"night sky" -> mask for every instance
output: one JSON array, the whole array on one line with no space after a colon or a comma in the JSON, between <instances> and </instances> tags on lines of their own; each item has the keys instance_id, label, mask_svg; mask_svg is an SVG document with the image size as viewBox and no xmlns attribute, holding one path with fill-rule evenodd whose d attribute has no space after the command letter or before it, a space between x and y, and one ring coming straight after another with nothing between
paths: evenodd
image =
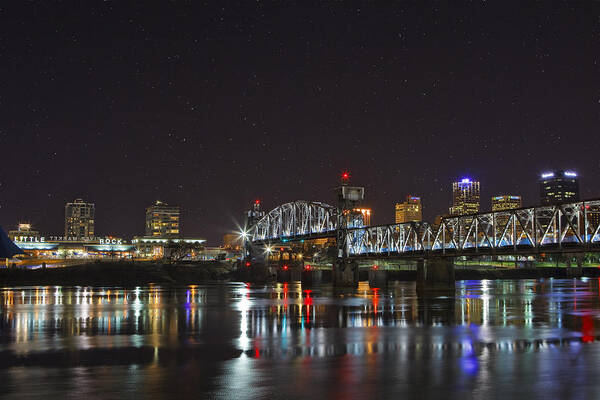
<instances>
[{"instance_id":1,"label":"night sky","mask_svg":"<svg viewBox=\"0 0 600 400\"><path fill-rule=\"evenodd\" d=\"M220 244L222 234L233 229L252 200L259 197L267 210L287 201L300 199L332 202L341 170L350 169L353 184L365 185L367 202L374 210L374 224L394 222L394 203L409 194L422 195L426 220L446 211L451 202L451 181L466 176L482 181L482 210L490 209L490 197L499 194L523 194L525 206L539 203L537 176L546 169L570 168L580 172L582 198L600 197L600 2L579 2L570 4L506 3L429 8L403 2L392 7L356 2L277 6L260 2L166 3L156 8L143 1L133 6L120 2L33 3L16 1L0 4L0 161L0 224L8 231L20 221L30 221L44 234L63 233L64 203L79 197L96 204L96 234L129 237L144 233L144 208L157 199L182 206L182 233Z\"/></svg>"}]
</instances>

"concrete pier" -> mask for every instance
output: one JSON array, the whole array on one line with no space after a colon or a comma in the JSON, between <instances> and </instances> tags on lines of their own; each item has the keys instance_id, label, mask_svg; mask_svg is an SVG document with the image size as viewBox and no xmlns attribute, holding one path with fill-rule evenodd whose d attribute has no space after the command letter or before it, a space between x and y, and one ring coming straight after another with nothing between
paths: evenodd
<instances>
[{"instance_id":1,"label":"concrete pier","mask_svg":"<svg viewBox=\"0 0 600 400\"><path fill-rule=\"evenodd\" d=\"M441 291L454 292L455 288L455 272L453 259L449 258L432 257L427 259L419 260L417 263L417 291Z\"/></svg>"},{"instance_id":2,"label":"concrete pier","mask_svg":"<svg viewBox=\"0 0 600 400\"><path fill-rule=\"evenodd\" d=\"M304 268L301 273L301 278L302 284L304 287L304 285L308 286L321 284L322 280L322 271L308 268Z\"/></svg>"},{"instance_id":3,"label":"concrete pier","mask_svg":"<svg viewBox=\"0 0 600 400\"><path fill-rule=\"evenodd\" d=\"M300 281L301 279L301 271L297 268L291 268L286 269L281 268L277 268L277 282L287 282Z\"/></svg>"},{"instance_id":4,"label":"concrete pier","mask_svg":"<svg viewBox=\"0 0 600 400\"><path fill-rule=\"evenodd\" d=\"M369 286L372 288L383 288L387 286L387 272L384 270L376 268L369 268L368 274Z\"/></svg>"},{"instance_id":5,"label":"concrete pier","mask_svg":"<svg viewBox=\"0 0 600 400\"><path fill-rule=\"evenodd\" d=\"M583 273L583 268L584 254L576 254L575 257L576 262L576 266L572 266L571 259L569 255L566 260L566 269L567 277L572 278L580 278Z\"/></svg>"},{"instance_id":6,"label":"concrete pier","mask_svg":"<svg viewBox=\"0 0 600 400\"><path fill-rule=\"evenodd\" d=\"M357 287L359 279L358 269L358 265L356 262L340 261L336 261L333 266L332 274L333 286L336 287Z\"/></svg>"}]
</instances>

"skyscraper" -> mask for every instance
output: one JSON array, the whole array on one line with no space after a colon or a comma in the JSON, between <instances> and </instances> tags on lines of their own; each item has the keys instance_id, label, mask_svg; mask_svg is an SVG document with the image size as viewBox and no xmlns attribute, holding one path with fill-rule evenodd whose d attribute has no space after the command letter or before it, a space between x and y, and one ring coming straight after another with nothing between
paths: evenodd
<instances>
[{"instance_id":1,"label":"skyscraper","mask_svg":"<svg viewBox=\"0 0 600 400\"><path fill-rule=\"evenodd\" d=\"M145 236L162 237L178 237L180 233L180 208L177 206L170 206L166 203L157 200L153 205L146 208L146 219Z\"/></svg>"},{"instance_id":2,"label":"skyscraper","mask_svg":"<svg viewBox=\"0 0 600 400\"><path fill-rule=\"evenodd\" d=\"M480 183L477 181L472 181L468 178L465 178L458 182L453 182L453 204L449 210L451 215L465 215L479 212L480 208Z\"/></svg>"},{"instance_id":3,"label":"skyscraper","mask_svg":"<svg viewBox=\"0 0 600 400\"><path fill-rule=\"evenodd\" d=\"M94 203L86 203L81 199L75 199L75 201L71 203L67 203L65 207L65 236L70 237L94 237L94 229L95 207Z\"/></svg>"},{"instance_id":4,"label":"skyscraper","mask_svg":"<svg viewBox=\"0 0 600 400\"><path fill-rule=\"evenodd\" d=\"M577 172L560 170L556 171L543 173L540 178L540 197L542 205L547 205L579 200L579 184Z\"/></svg>"},{"instance_id":5,"label":"skyscraper","mask_svg":"<svg viewBox=\"0 0 600 400\"><path fill-rule=\"evenodd\" d=\"M522 207L522 200L521 196L505 195L498 196L492 197L492 211L500 211L514 209Z\"/></svg>"},{"instance_id":6,"label":"skyscraper","mask_svg":"<svg viewBox=\"0 0 600 400\"><path fill-rule=\"evenodd\" d=\"M422 221L422 211L421 198L416 196L408 195L404 203L396 203L395 208L395 223L404 223L414 221L418 222Z\"/></svg>"}]
</instances>

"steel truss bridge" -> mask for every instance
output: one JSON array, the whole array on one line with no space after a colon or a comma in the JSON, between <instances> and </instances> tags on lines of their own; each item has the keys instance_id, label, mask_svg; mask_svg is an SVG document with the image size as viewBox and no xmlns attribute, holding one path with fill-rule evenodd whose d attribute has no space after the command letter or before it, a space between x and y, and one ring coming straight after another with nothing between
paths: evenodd
<instances>
[{"instance_id":1,"label":"steel truss bridge","mask_svg":"<svg viewBox=\"0 0 600 400\"><path fill-rule=\"evenodd\" d=\"M600 199L554 205L533 207L442 218L438 226L424 222L415 222L375 226L342 228L342 234L346 256L351 258L372 257L396 257L419 258L430 256L442 256L451 257L469 255L490 255L517 254L530 255L542 253L600 251ZM272 210L253 227L249 233L253 245L262 245L291 242L319 238L336 238L338 223L338 208L319 202L296 201L282 205Z\"/></svg>"}]
</instances>

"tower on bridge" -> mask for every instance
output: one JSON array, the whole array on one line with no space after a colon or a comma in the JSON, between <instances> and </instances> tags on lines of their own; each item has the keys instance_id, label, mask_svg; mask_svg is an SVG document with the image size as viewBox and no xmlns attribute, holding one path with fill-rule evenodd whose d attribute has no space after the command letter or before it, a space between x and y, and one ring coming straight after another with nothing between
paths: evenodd
<instances>
[{"instance_id":1,"label":"tower on bridge","mask_svg":"<svg viewBox=\"0 0 600 400\"><path fill-rule=\"evenodd\" d=\"M248 230L255 225L259 220L265 216L265 212L261 210L261 204L259 199L256 199L253 204L251 209L246 212L245 218L245 222L246 230Z\"/></svg>"},{"instance_id":2,"label":"tower on bridge","mask_svg":"<svg viewBox=\"0 0 600 400\"><path fill-rule=\"evenodd\" d=\"M248 237L248 233L258 222L261 219L265 216L265 212L261 210L261 204L259 199L256 199L253 203L252 208L245 213L245 221L244 228L242 234L243 245L245 253L244 258L246 263L252 262L253 255L252 252L252 244Z\"/></svg>"},{"instance_id":3,"label":"tower on bridge","mask_svg":"<svg viewBox=\"0 0 600 400\"><path fill-rule=\"evenodd\" d=\"M333 264L333 271L332 277L334 286L356 286L358 283L358 267L357 263L349 263L347 259L347 247L345 242L346 232L349 226L353 226L355 218L363 218L362 213L354 211L364 199L364 187L354 186L349 186L350 180L350 172L344 171L341 176L341 186L336 189L338 207L336 241L336 259Z\"/></svg>"}]
</instances>

